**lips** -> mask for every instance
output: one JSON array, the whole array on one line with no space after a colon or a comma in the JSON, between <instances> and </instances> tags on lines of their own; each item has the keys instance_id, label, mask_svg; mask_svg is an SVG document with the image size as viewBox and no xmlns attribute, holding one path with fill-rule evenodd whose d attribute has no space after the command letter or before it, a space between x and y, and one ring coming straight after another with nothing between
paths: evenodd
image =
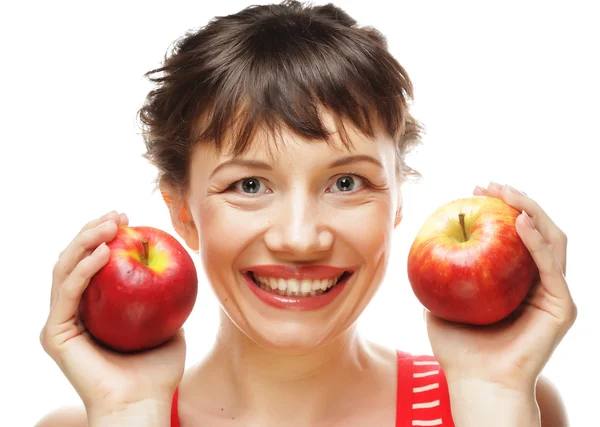
<instances>
[{"instance_id":1,"label":"lips","mask_svg":"<svg viewBox=\"0 0 600 427\"><path fill-rule=\"evenodd\" d=\"M355 267L345 267L347 268L324 266L304 266L299 268L282 266L268 265L270 266L259 266L247 268L240 271L253 294L260 300L270 306L281 309L304 311L318 309L326 306L332 303L343 291L356 269ZM320 294L303 296L297 295L281 295L263 290L260 286L254 279L254 272L260 276L267 276L280 278L301 280L306 279L311 280L338 277L336 284Z\"/></svg>"}]
</instances>

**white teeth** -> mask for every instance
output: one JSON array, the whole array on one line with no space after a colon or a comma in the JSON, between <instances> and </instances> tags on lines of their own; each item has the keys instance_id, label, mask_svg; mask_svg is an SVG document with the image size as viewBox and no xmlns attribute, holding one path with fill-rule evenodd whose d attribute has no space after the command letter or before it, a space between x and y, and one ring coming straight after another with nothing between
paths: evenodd
<instances>
[{"instance_id":1,"label":"white teeth","mask_svg":"<svg viewBox=\"0 0 600 427\"><path fill-rule=\"evenodd\" d=\"M313 283L315 284L320 282L316 281L311 281L307 279L303 279L301 283L301 289L302 293L307 293L311 292L312 289L314 289Z\"/></svg>"},{"instance_id":2,"label":"white teeth","mask_svg":"<svg viewBox=\"0 0 600 427\"><path fill-rule=\"evenodd\" d=\"M287 290L289 290L290 294L294 295L295 294L297 295L299 291L300 287L298 280L294 279L289 279L287 282Z\"/></svg>"},{"instance_id":3,"label":"white teeth","mask_svg":"<svg viewBox=\"0 0 600 427\"><path fill-rule=\"evenodd\" d=\"M255 274L253 276L255 281L259 283L261 288L264 290L282 295L293 296L306 296L311 295L313 296L322 294L337 283L341 275L333 278L327 278L314 280L304 279L300 281L294 278L288 279L271 277L259 276Z\"/></svg>"}]
</instances>

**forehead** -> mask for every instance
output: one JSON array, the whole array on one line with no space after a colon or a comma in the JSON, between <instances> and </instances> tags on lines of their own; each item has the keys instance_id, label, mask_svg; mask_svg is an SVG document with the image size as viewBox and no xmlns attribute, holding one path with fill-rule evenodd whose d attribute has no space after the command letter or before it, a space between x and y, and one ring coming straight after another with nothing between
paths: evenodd
<instances>
[{"instance_id":1,"label":"forehead","mask_svg":"<svg viewBox=\"0 0 600 427\"><path fill-rule=\"evenodd\" d=\"M286 159L291 160L304 157L323 157L330 158L351 153L357 153L370 154L384 162L387 157L393 157L395 143L392 138L382 130L380 126L375 125L375 134L371 137L363 133L348 120L342 119L343 130L338 129L332 115L324 110L321 114L321 119L324 126L330 134L330 140L318 139L309 139L284 126L278 127L275 132L267 130L263 127L257 127L254 131L253 137L243 152L236 156L232 155L230 151L234 144L232 140L224 137L222 150L218 150L211 144L203 144L199 149L204 152L202 156L206 161L219 162L231 159L236 157L266 160L277 163ZM343 133L346 132L348 147L344 142Z\"/></svg>"}]
</instances>

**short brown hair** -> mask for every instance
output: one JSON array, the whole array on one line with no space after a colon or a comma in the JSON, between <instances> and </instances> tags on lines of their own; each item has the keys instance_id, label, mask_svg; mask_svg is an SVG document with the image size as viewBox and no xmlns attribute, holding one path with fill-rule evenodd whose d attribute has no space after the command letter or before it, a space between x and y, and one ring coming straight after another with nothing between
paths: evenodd
<instances>
[{"instance_id":1,"label":"short brown hair","mask_svg":"<svg viewBox=\"0 0 600 427\"><path fill-rule=\"evenodd\" d=\"M420 178L421 174L404 164L405 154L420 142L423 127L409 113L408 101L413 99L413 86L405 70L388 51L386 38L373 27L357 27L357 22L344 11L332 4L317 6L305 5L297 1L284 1L280 4L250 6L235 14L213 18L207 25L178 39L170 56L166 54L162 66L143 75L155 84L138 113L142 124L142 132L147 150L144 157L159 168L157 183L165 181L175 190L185 192L188 187L189 160L192 149L199 143L212 143L222 153L224 139L229 136L232 140L230 155L237 156L244 153L258 128L275 133L283 126L309 140L329 140L329 134L319 118L318 110L324 106L334 117L342 140L347 149L351 145L340 118L348 120L364 134L373 137L376 123L396 141L397 166L396 176L401 179L410 175Z\"/></svg>"}]
</instances>

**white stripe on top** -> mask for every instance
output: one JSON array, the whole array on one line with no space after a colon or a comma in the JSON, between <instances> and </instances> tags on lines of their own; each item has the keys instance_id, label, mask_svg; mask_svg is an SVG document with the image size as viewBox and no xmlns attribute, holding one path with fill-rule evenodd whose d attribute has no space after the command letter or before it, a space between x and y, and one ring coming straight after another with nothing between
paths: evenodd
<instances>
[{"instance_id":1,"label":"white stripe on top","mask_svg":"<svg viewBox=\"0 0 600 427\"><path fill-rule=\"evenodd\" d=\"M443 419L440 418L433 420L413 420L412 423L413 426L437 426L442 424L442 420Z\"/></svg>"}]
</instances>

